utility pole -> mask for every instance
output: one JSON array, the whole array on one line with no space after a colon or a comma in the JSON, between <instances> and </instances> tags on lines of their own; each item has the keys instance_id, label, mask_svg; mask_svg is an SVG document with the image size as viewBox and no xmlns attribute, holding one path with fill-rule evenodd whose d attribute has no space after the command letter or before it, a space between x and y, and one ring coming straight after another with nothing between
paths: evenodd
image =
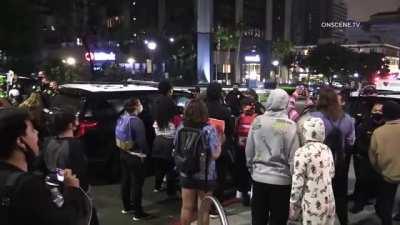
<instances>
[{"instance_id":1,"label":"utility pole","mask_svg":"<svg viewBox=\"0 0 400 225\"><path fill-rule=\"evenodd\" d=\"M265 9L265 37L265 41L264 56L262 60L261 73L261 80L270 78L269 77L269 75L271 70L272 64L271 65L272 59L272 44L273 24L273 0L266 0Z\"/></svg>"},{"instance_id":2,"label":"utility pole","mask_svg":"<svg viewBox=\"0 0 400 225\"><path fill-rule=\"evenodd\" d=\"M284 31L284 40L289 41L291 41L291 36L292 18L292 7L293 0L285 0L285 15L284 24L285 22Z\"/></svg>"},{"instance_id":3,"label":"utility pole","mask_svg":"<svg viewBox=\"0 0 400 225\"><path fill-rule=\"evenodd\" d=\"M240 83L241 81L241 49L242 33L243 15L243 0L235 0L235 23L237 27L240 30L236 30L236 35L238 35L238 44L236 48L235 60L234 67L234 83Z\"/></svg>"}]
</instances>

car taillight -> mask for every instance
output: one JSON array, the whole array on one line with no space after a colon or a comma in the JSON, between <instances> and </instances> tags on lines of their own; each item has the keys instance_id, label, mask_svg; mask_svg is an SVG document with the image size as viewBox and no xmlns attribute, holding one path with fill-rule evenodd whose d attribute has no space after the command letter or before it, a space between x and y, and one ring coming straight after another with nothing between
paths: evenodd
<instances>
[{"instance_id":1,"label":"car taillight","mask_svg":"<svg viewBox=\"0 0 400 225\"><path fill-rule=\"evenodd\" d=\"M79 122L78 132L77 133L77 137L81 137L85 135L86 134L88 130L96 128L98 124L98 122L85 120L83 120Z\"/></svg>"}]
</instances>

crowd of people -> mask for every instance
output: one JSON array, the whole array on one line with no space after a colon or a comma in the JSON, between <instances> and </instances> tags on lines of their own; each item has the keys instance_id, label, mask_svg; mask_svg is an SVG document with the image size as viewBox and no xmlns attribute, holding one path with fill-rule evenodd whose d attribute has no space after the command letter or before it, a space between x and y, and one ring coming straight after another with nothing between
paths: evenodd
<instances>
[{"instance_id":1,"label":"crowd of people","mask_svg":"<svg viewBox=\"0 0 400 225\"><path fill-rule=\"evenodd\" d=\"M46 74L42 71L38 72L37 77L23 77L19 76L12 71L10 71L4 76L0 75L0 107L11 106L17 106L33 95L40 96L45 104L49 103L51 97L56 96L59 92L59 87L57 81L49 80Z\"/></svg>"},{"instance_id":2,"label":"crowd of people","mask_svg":"<svg viewBox=\"0 0 400 225\"><path fill-rule=\"evenodd\" d=\"M156 134L152 153L148 152L143 154L155 158L157 162L154 191L158 192L162 190L162 179L166 177L167 195L173 198L176 194L178 185L181 189L182 206L181 213L181 224L189 224L196 219L202 219L207 225L209 216L196 217L199 202L207 195L213 195L223 202L228 172L235 173L235 185L244 206L251 206L252 224L285 224L289 221L299 221L305 224L334 224L337 215L341 224L348 225L348 175L350 160L353 155L357 181L353 197L354 203L350 210L354 213L360 212L372 197L377 199L376 212L384 224L392 224L392 215L394 199L398 181L397 161L393 154L397 143L394 133L387 135L380 130L396 130L400 116L400 107L396 102L390 101L380 104L376 104L366 118L358 123L344 111L346 96L330 88L321 89L317 102L307 98L303 112L298 112L296 106L299 90L290 95L282 89L271 90L266 106L260 105L255 91L241 92L236 87L225 96L221 86L212 82L204 93L198 93L186 107L182 116L176 108L172 99L172 86L167 82L160 82L160 96L153 107L154 127ZM231 171L227 171L227 164L231 159L236 167ZM216 210L210 207L210 215L214 214ZM365 170L371 171L371 177ZM377 114L381 115L377 122ZM223 130L219 125L222 121Z\"/></svg>"},{"instance_id":3,"label":"crowd of people","mask_svg":"<svg viewBox=\"0 0 400 225\"><path fill-rule=\"evenodd\" d=\"M348 199L355 201L349 212L359 213L372 199L376 199L376 212L383 225L391 225L393 208L397 187L400 180L400 160L396 151L400 129L400 105L392 101L375 104L362 120L356 122L344 109L346 97L329 88L321 89L317 100L307 99L304 110L299 112L296 103L300 88L290 95L282 89L271 90L266 105L261 104L254 89L242 92L235 86L226 96L220 84L212 82L202 94L198 88L191 99L181 111L173 101L173 86L167 81L161 81L158 86L159 96L152 102L151 111L155 136L153 143L148 142L146 135L148 129L141 117L143 106L139 98L130 98L116 122L115 133L115 142L120 152L122 214L131 215L135 221L152 218L142 207L143 187L146 176L146 163L150 157L154 163L154 193L166 190L167 198L174 200L181 198L181 225L188 225L197 219L209 225L209 218L217 212L211 205L201 205L205 197L213 195L221 202L225 201L228 174L233 173L235 188L244 206L250 206L252 225L274 224L283 225L289 221L298 222L307 225L334 225L337 216L341 225L348 225ZM74 224L99 224L90 196L90 187L87 175L88 166L83 144L74 134L79 124L76 113L67 107L51 109L53 117L49 124L54 135L42 140L40 155L38 133L34 126L36 117L33 110L8 106L0 108L0 171L1 215L17 224ZM352 156L357 179L353 196L348 197L348 173ZM198 214L201 206L208 213ZM42 174L33 173L34 169Z\"/></svg>"}]
</instances>

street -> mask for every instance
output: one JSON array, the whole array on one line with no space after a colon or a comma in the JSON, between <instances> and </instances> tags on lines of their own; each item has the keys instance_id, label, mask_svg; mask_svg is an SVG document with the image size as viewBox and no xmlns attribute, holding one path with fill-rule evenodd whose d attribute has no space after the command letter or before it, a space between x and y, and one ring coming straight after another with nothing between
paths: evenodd
<instances>
[{"instance_id":1,"label":"street","mask_svg":"<svg viewBox=\"0 0 400 225\"><path fill-rule=\"evenodd\" d=\"M152 177L147 178L143 189L144 193L143 205L145 210L153 216L150 219L137 222L132 220L130 216L121 214L121 206L119 185L114 185L96 186L93 188L95 201L95 204L98 210L100 223L103 225L123 225L127 224L150 225L179 225L180 200L173 200L165 201L166 195L164 192L158 193L153 193L153 186L154 178ZM225 207L228 215L228 221L230 225L250 225L251 223L250 208L242 206L240 202L236 202ZM363 211L357 214L349 213L350 224L355 225L380 225L380 220L376 217L374 207L373 205L368 205ZM349 194L353 189L355 180L352 164L349 175ZM216 225L221 224L218 219L211 219L209 224ZM396 199L400 201L400 195L398 190ZM400 225L399 221L393 225ZM397 204L394 210L397 211ZM350 208L353 203L349 203Z\"/></svg>"}]
</instances>

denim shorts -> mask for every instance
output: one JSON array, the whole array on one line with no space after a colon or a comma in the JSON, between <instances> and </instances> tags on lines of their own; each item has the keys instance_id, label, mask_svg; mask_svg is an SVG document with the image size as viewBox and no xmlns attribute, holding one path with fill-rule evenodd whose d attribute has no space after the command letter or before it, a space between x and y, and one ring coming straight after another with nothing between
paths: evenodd
<instances>
[{"instance_id":1,"label":"denim shorts","mask_svg":"<svg viewBox=\"0 0 400 225\"><path fill-rule=\"evenodd\" d=\"M194 189L204 191L212 191L216 188L217 184L216 180L207 180L207 182L204 180L200 180L181 176L180 179L181 187L183 188L190 189Z\"/></svg>"}]
</instances>

